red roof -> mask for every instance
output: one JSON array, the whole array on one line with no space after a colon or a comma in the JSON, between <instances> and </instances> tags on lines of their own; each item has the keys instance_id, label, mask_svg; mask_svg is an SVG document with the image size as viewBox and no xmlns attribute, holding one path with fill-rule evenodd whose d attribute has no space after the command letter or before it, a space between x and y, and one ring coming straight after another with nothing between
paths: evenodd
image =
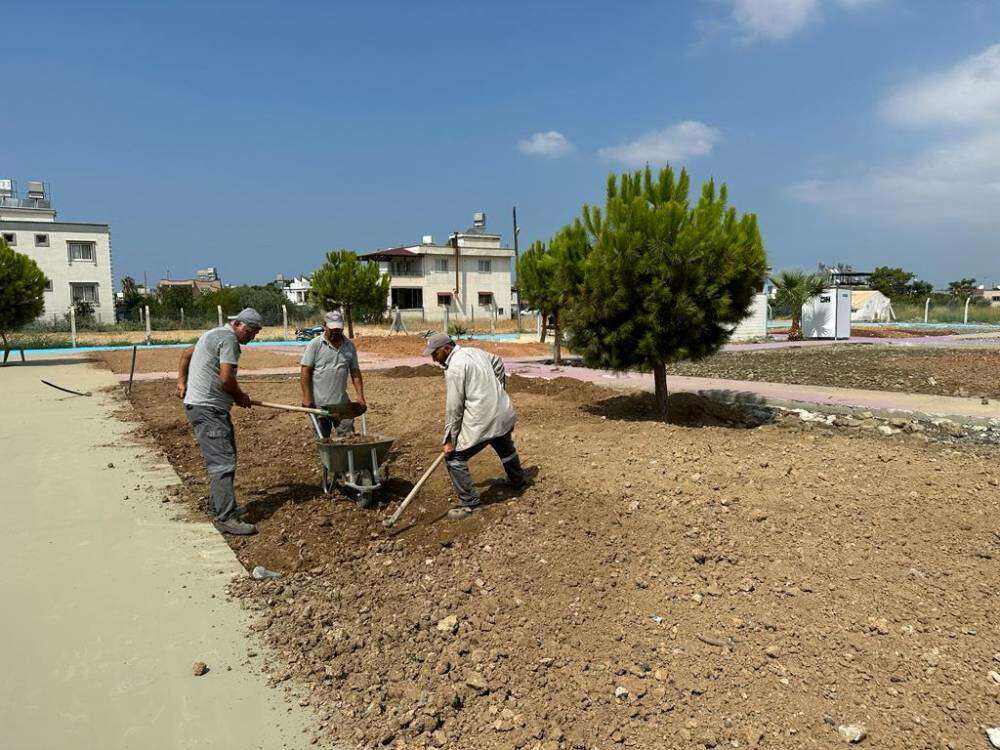
<instances>
[{"instance_id":1,"label":"red roof","mask_svg":"<svg viewBox=\"0 0 1000 750\"><path fill-rule=\"evenodd\" d=\"M376 259L384 257L415 256L420 254L405 247L395 247L371 252L362 256L363 258Z\"/></svg>"}]
</instances>

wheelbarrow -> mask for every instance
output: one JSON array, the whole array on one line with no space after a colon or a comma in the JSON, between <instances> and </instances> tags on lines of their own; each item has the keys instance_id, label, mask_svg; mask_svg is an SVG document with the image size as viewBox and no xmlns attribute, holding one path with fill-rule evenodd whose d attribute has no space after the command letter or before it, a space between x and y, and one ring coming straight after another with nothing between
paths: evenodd
<instances>
[{"instance_id":1,"label":"wheelbarrow","mask_svg":"<svg viewBox=\"0 0 1000 750\"><path fill-rule=\"evenodd\" d=\"M367 433L366 414L361 415L361 437L371 439L358 441L358 435L340 439L333 431L330 438L324 438L315 414L310 415L317 436L316 443L317 453L322 469L322 487L325 494L330 494L336 485L354 496L358 505L363 508L372 507L375 493L388 478L388 456L395 438Z\"/></svg>"}]
</instances>

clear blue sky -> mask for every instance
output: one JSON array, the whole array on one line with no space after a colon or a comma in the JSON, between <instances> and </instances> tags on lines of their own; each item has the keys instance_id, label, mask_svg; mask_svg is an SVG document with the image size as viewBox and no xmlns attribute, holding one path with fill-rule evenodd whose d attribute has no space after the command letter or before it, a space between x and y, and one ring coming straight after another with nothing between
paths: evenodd
<instances>
[{"instance_id":1,"label":"clear blue sky","mask_svg":"<svg viewBox=\"0 0 1000 750\"><path fill-rule=\"evenodd\" d=\"M0 177L50 181L61 218L111 223L117 282L122 274L185 277L201 266L217 265L228 282L256 282L313 270L327 249L343 247L366 251L465 228L479 209L509 242L511 205L518 205L522 243L545 238L578 213L581 203L601 200L607 172L650 161L687 166L697 182L709 175L728 182L735 206L758 213L774 268L844 261L863 269L882 264L902 265L939 284L962 275L1000 282L1000 3L996 0L664 0L646 3L569 2L167 3L5 3Z\"/></svg>"}]
</instances>

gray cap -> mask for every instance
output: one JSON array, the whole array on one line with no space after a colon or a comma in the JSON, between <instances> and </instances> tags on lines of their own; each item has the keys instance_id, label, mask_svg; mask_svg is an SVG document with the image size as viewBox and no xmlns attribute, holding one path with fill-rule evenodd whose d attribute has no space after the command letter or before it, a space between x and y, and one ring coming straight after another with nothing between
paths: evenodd
<instances>
[{"instance_id":1,"label":"gray cap","mask_svg":"<svg viewBox=\"0 0 1000 750\"><path fill-rule=\"evenodd\" d=\"M332 311L325 314L324 319L324 324L327 329L344 329L344 320L342 314L338 311Z\"/></svg>"},{"instance_id":2,"label":"gray cap","mask_svg":"<svg viewBox=\"0 0 1000 750\"><path fill-rule=\"evenodd\" d=\"M448 333L434 333L426 339L426 346L422 354L424 356L430 356L436 350L453 342Z\"/></svg>"},{"instance_id":3,"label":"gray cap","mask_svg":"<svg viewBox=\"0 0 1000 750\"><path fill-rule=\"evenodd\" d=\"M263 328L263 320L261 315L254 308L247 307L234 316L229 316L229 321L240 322L249 326L257 328L258 330Z\"/></svg>"}]
</instances>

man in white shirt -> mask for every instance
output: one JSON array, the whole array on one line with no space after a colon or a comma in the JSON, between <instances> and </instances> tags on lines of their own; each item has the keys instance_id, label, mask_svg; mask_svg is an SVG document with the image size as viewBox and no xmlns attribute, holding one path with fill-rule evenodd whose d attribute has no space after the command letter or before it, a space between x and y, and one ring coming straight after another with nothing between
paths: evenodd
<instances>
[{"instance_id":1,"label":"man in white shirt","mask_svg":"<svg viewBox=\"0 0 1000 750\"><path fill-rule=\"evenodd\" d=\"M447 468L461 505L449 511L449 517L455 519L467 518L477 510L481 500L474 487L467 462L489 444L496 452L507 474L506 484L518 491L528 485L511 434L516 422L516 414L505 388L506 376L502 359L480 349L458 347L448 334L436 333L429 337L424 353L445 368L446 400L443 448Z\"/></svg>"},{"instance_id":2,"label":"man in white shirt","mask_svg":"<svg viewBox=\"0 0 1000 750\"><path fill-rule=\"evenodd\" d=\"M309 342L301 359L300 382L303 407L322 408L350 403L347 391L347 380L351 380L358 397L358 403L365 406L364 386L356 349L352 341L343 336L344 321L340 311L331 311L324 316L324 333ZM324 437L329 437L334 430L337 436L346 436L354 433L354 420L350 418L335 420L321 417L318 421Z\"/></svg>"}]
</instances>

